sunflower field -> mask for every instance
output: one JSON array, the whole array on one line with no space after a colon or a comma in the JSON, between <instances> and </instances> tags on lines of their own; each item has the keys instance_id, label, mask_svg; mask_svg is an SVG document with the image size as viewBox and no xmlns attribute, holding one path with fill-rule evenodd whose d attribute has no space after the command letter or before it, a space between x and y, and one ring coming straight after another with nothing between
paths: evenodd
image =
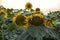
<instances>
[{"instance_id":1,"label":"sunflower field","mask_svg":"<svg viewBox=\"0 0 60 40\"><path fill-rule=\"evenodd\" d=\"M5 8L2 6L0 6L0 40L60 40L60 11L56 11L50 12L46 15L43 14L40 10L40 8L36 8L35 10L31 8L34 6L29 2L27 2L25 6L25 9L16 9L10 8L12 9L6 8Z\"/></svg>"}]
</instances>

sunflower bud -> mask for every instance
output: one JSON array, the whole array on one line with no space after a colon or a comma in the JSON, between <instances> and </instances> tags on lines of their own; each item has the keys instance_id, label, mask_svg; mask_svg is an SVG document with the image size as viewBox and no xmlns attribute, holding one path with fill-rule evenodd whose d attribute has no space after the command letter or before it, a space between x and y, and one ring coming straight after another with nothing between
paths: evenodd
<instances>
[{"instance_id":1,"label":"sunflower bud","mask_svg":"<svg viewBox=\"0 0 60 40\"><path fill-rule=\"evenodd\" d=\"M32 9L32 4L29 2L27 2L25 6L25 9L30 10Z\"/></svg>"}]
</instances>

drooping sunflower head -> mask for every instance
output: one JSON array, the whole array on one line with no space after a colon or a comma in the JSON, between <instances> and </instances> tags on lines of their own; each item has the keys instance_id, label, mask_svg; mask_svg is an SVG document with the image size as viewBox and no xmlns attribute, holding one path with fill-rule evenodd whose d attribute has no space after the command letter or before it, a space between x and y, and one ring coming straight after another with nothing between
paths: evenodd
<instances>
[{"instance_id":1,"label":"drooping sunflower head","mask_svg":"<svg viewBox=\"0 0 60 40\"><path fill-rule=\"evenodd\" d=\"M34 14L30 20L29 21L30 24L33 25L38 26L43 25L43 17L44 19L43 15L39 14Z\"/></svg>"},{"instance_id":2,"label":"drooping sunflower head","mask_svg":"<svg viewBox=\"0 0 60 40\"><path fill-rule=\"evenodd\" d=\"M0 14L4 14L6 13L2 10L0 10Z\"/></svg>"},{"instance_id":3,"label":"drooping sunflower head","mask_svg":"<svg viewBox=\"0 0 60 40\"><path fill-rule=\"evenodd\" d=\"M42 23L46 26L53 27L54 25L54 23L52 21L44 20L44 23Z\"/></svg>"},{"instance_id":4,"label":"drooping sunflower head","mask_svg":"<svg viewBox=\"0 0 60 40\"><path fill-rule=\"evenodd\" d=\"M53 27L54 24L50 21L47 21L47 26Z\"/></svg>"},{"instance_id":5,"label":"drooping sunflower head","mask_svg":"<svg viewBox=\"0 0 60 40\"><path fill-rule=\"evenodd\" d=\"M0 15L4 15L4 18L7 18L7 14L6 11L2 10L0 10Z\"/></svg>"},{"instance_id":6,"label":"drooping sunflower head","mask_svg":"<svg viewBox=\"0 0 60 40\"><path fill-rule=\"evenodd\" d=\"M27 23L27 19L26 16L21 15L21 12L20 14L18 13L13 19L13 21L16 25L25 27L26 29L28 25Z\"/></svg>"},{"instance_id":7,"label":"drooping sunflower head","mask_svg":"<svg viewBox=\"0 0 60 40\"><path fill-rule=\"evenodd\" d=\"M29 2L27 2L25 6L25 9L29 10L32 9L32 4Z\"/></svg>"},{"instance_id":8,"label":"drooping sunflower head","mask_svg":"<svg viewBox=\"0 0 60 40\"><path fill-rule=\"evenodd\" d=\"M35 8L36 12L40 12L40 8L36 8L36 10Z\"/></svg>"}]
</instances>

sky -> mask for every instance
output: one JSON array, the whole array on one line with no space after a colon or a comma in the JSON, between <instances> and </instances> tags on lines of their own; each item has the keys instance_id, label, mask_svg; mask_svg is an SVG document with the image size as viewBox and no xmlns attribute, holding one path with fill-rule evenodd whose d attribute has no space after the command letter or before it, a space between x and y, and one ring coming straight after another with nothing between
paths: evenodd
<instances>
[{"instance_id":1,"label":"sky","mask_svg":"<svg viewBox=\"0 0 60 40\"><path fill-rule=\"evenodd\" d=\"M24 9L25 8L25 4L28 2L31 2L33 6L33 9L37 8L38 6L44 14L46 14L50 11L54 11L59 10L60 12L60 0L0 0L0 5L2 5L7 8L8 8L21 9L21 8Z\"/></svg>"}]
</instances>

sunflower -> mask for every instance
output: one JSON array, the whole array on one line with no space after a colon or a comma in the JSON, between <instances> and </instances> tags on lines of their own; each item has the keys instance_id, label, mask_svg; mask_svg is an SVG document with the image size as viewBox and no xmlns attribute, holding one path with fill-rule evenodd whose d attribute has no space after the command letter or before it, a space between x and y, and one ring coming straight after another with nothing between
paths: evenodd
<instances>
[{"instance_id":1,"label":"sunflower","mask_svg":"<svg viewBox=\"0 0 60 40\"><path fill-rule=\"evenodd\" d=\"M13 18L13 22L18 26L24 26L22 27L27 28L28 27L28 23L27 18L26 16L20 15L22 14L18 12Z\"/></svg>"},{"instance_id":2,"label":"sunflower","mask_svg":"<svg viewBox=\"0 0 60 40\"><path fill-rule=\"evenodd\" d=\"M0 14L4 14L6 13L2 10L0 10Z\"/></svg>"},{"instance_id":3,"label":"sunflower","mask_svg":"<svg viewBox=\"0 0 60 40\"><path fill-rule=\"evenodd\" d=\"M40 12L40 8L36 8L35 10L36 12Z\"/></svg>"},{"instance_id":4,"label":"sunflower","mask_svg":"<svg viewBox=\"0 0 60 40\"><path fill-rule=\"evenodd\" d=\"M29 19L29 23L32 25L38 26L43 25L43 19L44 19L43 15L39 14L36 14L32 15L31 19Z\"/></svg>"},{"instance_id":5,"label":"sunflower","mask_svg":"<svg viewBox=\"0 0 60 40\"><path fill-rule=\"evenodd\" d=\"M6 11L2 10L0 10L0 15L4 14L4 18L7 18L7 14Z\"/></svg>"},{"instance_id":6,"label":"sunflower","mask_svg":"<svg viewBox=\"0 0 60 40\"><path fill-rule=\"evenodd\" d=\"M25 9L30 10L32 9L32 4L29 2L27 2L25 6Z\"/></svg>"},{"instance_id":7,"label":"sunflower","mask_svg":"<svg viewBox=\"0 0 60 40\"><path fill-rule=\"evenodd\" d=\"M53 27L54 25L51 21L47 21L46 24L48 26Z\"/></svg>"}]
</instances>

